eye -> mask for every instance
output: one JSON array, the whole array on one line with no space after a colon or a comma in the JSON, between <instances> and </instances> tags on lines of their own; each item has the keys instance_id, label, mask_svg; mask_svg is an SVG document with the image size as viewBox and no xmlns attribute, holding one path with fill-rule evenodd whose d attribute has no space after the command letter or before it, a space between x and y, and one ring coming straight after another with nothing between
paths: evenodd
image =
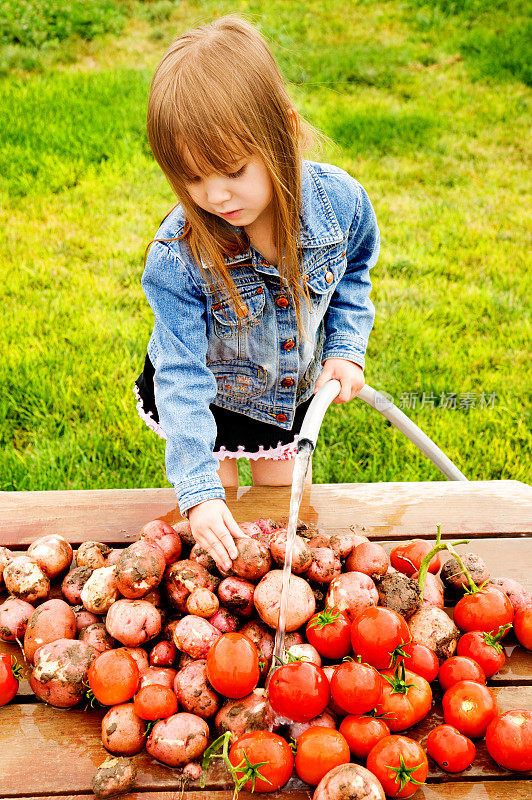
<instances>
[{"instance_id":1,"label":"eye","mask_svg":"<svg viewBox=\"0 0 532 800\"><path fill-rule=\"evenodd\" d=\"M246 164L241 167L235 172L226 174L228 178L230 178L234 179L239 177L243 174L246 169L247 165Z\"/></svg>"},{"instance_id":2,"label":"eye","mask_svg":"<svg viewBox=\"0 0 532 800\"><path fill-rule=\"evenodd\" d=\"M192 176L194 177L189 177L186 181L186 183L191 184L199 183L201 180L202 179L198 176Z\"/></svg>"}]
</instances>

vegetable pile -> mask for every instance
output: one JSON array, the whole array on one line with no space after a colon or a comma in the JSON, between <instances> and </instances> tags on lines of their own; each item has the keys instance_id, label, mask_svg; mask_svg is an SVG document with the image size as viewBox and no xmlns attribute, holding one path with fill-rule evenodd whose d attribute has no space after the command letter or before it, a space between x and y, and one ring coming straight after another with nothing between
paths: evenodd
<instances>
[{"instance_id":1,"label":"vegetable pile","mask_svg":"<svg viewBox=\"0 0 532 800\"><path fill-rule=\"evenodd\" d=\"M0 640L19 643L25 660L33 667L29 684L38 698L60 709L80 704L103 707L100 738L109 754L94 776L93 791L102 798L133 789L136 773L132 757L142 749L189 780L204 780L211 759L223 759L238 791L275 792L294 774L315 789L314 800L376 800L413 795L426 780L430 758L450 774L466 770L477 756L474 741L485 738L489 755L506 770L532 770L532 712L520 708L499 715L496 698L486 683L505 663L501 641L512 626L520 644L532 650L532 598L518 583L505 577L491 580L486 565L475 553L458 554L454 545L441 542L439 526L435 545L418 539L396 545L389 556L383 547L352 531L330 536L300 522L292 568L283 663L272 664L275 629L278 623L287 530L279 523L262 519L240 525L248 538L237 540L238 555L228 573L221 574L211 556L194 542L188 521L172 525L157 519L144 527L137 542L119 551L97 542L83 542L75 554L66 539L56 535L40 537L23 556L0 547L0 579L9 595L0 606ZM430 714L434 701L433 693L442 699L444 723L431 729L424 749L407 731ZM0 706L13 700L18 688L18 668L7 655L0 655ZM444 587L455 600L453 620L444 609ZM441 569L441 553L446 549L451 556Z\"/></svg>"}]
</instances>

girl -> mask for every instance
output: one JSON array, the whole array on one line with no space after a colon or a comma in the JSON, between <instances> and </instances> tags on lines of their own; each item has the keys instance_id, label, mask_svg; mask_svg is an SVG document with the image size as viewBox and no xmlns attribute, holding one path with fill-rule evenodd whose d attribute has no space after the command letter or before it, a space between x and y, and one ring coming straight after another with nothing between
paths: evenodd
<instances>
[{"instance_id":1,"label":"girl","mask_svg":"<svg viewBox=\"0 0 532 800\"><path fill-rule=\"evenodd\" d=\"M231 15L190 31L175 39L155 71L150 91L147 126L150 148L180 202L165 218L148 250L142 284L155 318L144 369L136 384L139 414L166 440L166 472L176 491L181 513L188 516L194 537L225 570L236 555L234 539L243 535L224 502L224 486L238 486L237 457L250 458L254 484L290 485L298 433L312 395L325 381L336 377L343 386L336 402L349 402L364 386L364 357L374 318L369 271L378 258L379 233L372 205L360 184L338 167L302 160L303 141L311 130L294 109L268 46L251 24Z\"/></svg>"}]
</instances>

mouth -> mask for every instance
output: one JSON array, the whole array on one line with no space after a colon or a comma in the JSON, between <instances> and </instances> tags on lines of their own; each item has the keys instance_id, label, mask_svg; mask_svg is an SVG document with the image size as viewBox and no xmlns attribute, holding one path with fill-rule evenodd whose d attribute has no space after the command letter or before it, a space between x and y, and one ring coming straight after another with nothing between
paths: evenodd
<instances>
[{"instance_id":1,"label":"mouth","mask_svg":"<svg viewBox=\"0 0 532 800\"><path fill-rule=\"evenodd\" d=\"M223 212L218 212L219 215L224 218L230 220L228 219L233 219L237 217L242 213L242 209L238 209L230 212L221 213Z\"/></svg>"}]
</instances>

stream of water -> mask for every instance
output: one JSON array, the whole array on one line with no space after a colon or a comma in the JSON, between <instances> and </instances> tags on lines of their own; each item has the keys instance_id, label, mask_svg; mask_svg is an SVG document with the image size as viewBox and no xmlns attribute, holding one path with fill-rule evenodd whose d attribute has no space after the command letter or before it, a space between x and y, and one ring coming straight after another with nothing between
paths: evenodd
<instances>
[{"instance_id":1,"label":"stream of water","mask_svg":"<svg viewBox=\"0 0 532 800\"><path fill-rule=\"evenodd\" d=\"M289 519L287 529L287 537L285 558L283 570L279 618L275 639L272 666L273 670L283 662L283 654L285 633L286 615L288 603L293 551L293 547L297 529L298 516L305 484L305 480L314 447L309 440L303 440L297 451L294 468L290 500Z\"/></svg>"}]
</instances>

